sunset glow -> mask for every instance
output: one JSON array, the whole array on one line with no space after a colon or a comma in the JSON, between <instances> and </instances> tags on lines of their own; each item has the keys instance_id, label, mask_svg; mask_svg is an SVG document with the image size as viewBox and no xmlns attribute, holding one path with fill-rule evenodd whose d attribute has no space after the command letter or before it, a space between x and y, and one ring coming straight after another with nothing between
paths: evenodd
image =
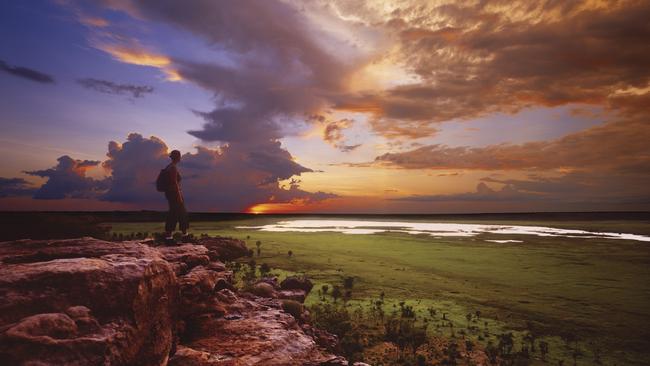
<instances>
[{"instance_id":1,"label":"sunset glow","mask_svg":"<svg viewBox=\"0 0 650 366\"><path fill-rule=\"evenodd\" d=\"M68 209L74 201L76 209L162 209L166 202L150 187L172 148L182 150L183 188L189 210L264 213L314 212L393 213L646 210L650 208L650 130L649 126L650 82L647 16L650 4L636 1L510 2L388 0L384 1L188 1L165 3L135 1L37 1L29 5L7 4L0 18L0 119L3 129L0 148L5 157L0 169L0 210Z\"/></svg>"}]
</instances>

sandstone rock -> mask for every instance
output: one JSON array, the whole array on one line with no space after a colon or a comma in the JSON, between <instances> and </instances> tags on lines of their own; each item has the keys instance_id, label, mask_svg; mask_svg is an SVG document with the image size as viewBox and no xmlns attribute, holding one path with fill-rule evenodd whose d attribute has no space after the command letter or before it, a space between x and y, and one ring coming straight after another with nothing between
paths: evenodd
<instances>
[{"instance_id":1,"label":"sandstone rock","mask_svg":"<svg viewBox=\"0 0 650 366\"><path fill-rule=\"evenodd\" d=\"M296 290L282 290L277 293L278 298L282 299L293 300L302 303L305 301L306 296L306 292L304 290L298 289L294 289Z\"/></svg>"},{"instance_id":2,"label":"sandstone rock","mask_svg":"<svg viewBox=\"0 0 650 366\"><path fill-rule=\"evenodd\" d=\"M210 264L209 250L206 247L199 245L186 244L179 246L161 246L156 249L162 254L163 258L172 264L177 275L180 275L188 271L197 266L206 266Z\"/></svg>"},{"instance_id":3,"label":"sandstone rock","mask_svg":"<svg viewBox=\"0 0 650 366\"><path fill-rule=\"evenodd\" d=\"M197 241L198 246L199 245L205 246L208 250L211 260L231 260L250 255L249 249L246 246L244 241L232 238L216 237L214 238L202 238Z\"/></svg>"},{"instance_id":4,"label":"sandstone rock","mask_svg":"<svg viewBox=\"0 0 650 366\"><path fill-rule=\"evenodd\" d=\"M156 250L135 242L112 243L89 238L49 241L21 241L0 243L0 360L1 365L29 364L114 365L138 364L143 365L157 365L165 363L172 346L174 312L177 291L175 277L171 267Z\"/></svg>"},{"instance_id":5,"label":"sandstone rock","mask_svg":"<svg viewBox=\"0 0 650 366\"><path fill-rule=\"evenodd\" d=\"M115 243L88 238L66 240L38 241L27 240L0 243L0 365L165 365L169 360L169 365L320 365L339 358L330 353L332 339L323 340L327 335L303 322L302 304L289 299L282 301L296 305L292 308L272 297L259 297L246 293L237 294L231 283L233 274L218 259L225 260L247 255L248 251L242 241L223 238L202 238L199 245L191 245L151 247L134 241ZM286 297L303 298L312 285L307 279L284 280ZM277 281L258 283L258 293L276 293ZM298 308L296 315L302 326L289 313Z\"/></svg>"},{"instance_id":6,"label":"sandstone rock","mask_svg":"<svg viewBox=\"0 0 650 366\"><path fill-rule=\"evenodd\" d=\"M225 311L218 301L215 297L215 290L219 281L225 281L230 279L231 272L217 272L202 266L194 267L188 274L179 277L178 281L180 293L180 315L185 318L196 316L208 313L214 313L223 315Z\"/></svg>"},{"instance_id":7,"label":"sandstone rock","mask_svg":"<svg viewBox=\"0 0 650 366\"><path fill-rule=\"evenodd\" d=\"M214 355L208 352L194 350L188 347L179 346L178 350L170 360L167 366L217 366L233 364L233 357L225 356Z\"/></svg>"},{"instance_id":8,"label":"sandstone rock","mask_svg":"<svg viewBox=\"0 0 650 366\"><path fill-rule=\"evenodd\" d=\"M279 286L277 277L263 277L258 281L260 282L264 282L269 284L270 285L275 289L279 289Z\"/></svg>"},{"instance_id":9,"label":"sandstone rock","mask_svg":"<svg viewBox=\"0 0 650 366\"><path fill-rule=\"evenodd\" d=\"M280 287L283 290L303 290L307 295L313 287L312 282L308 278L304 277L291 276L286 278L281 282Z\"/></svg>"},{"instance_id":10,"label":"sandstone rock","mask_svg":"<svg viewBox=\"0 0 650 366\"><path fill-rule=\"evenodd\" d=\"M194 351L184 351L180 357L191 357L192 361L201 363L187 363L195 365L318 365L334 357L320 349L311 337L305 334L292 317L279 309L279 303L275 300L268 300L265 304L239 297L227 290L222 290L222 297L231 302L226 308L229 313L237 313L237 317L206 318L199 331L194 332L192 337L183 343ZM181 365L177 360L175 355L173 359L174 364Z\"/></svg>"}]
</instances>

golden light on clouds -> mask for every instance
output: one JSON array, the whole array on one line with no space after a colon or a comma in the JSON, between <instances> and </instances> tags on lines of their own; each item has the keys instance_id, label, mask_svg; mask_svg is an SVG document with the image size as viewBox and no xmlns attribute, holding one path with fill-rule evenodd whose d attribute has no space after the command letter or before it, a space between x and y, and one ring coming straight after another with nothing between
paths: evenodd
<instances>
[{"instance_id":1,"label":"golden light on clouds","mask_svg":"<svg viewBox=\"0 0 650 366\"><path fill-rule=\"evenodd\" d=\"M392 57L388 56L374 61L367 64L349 77L348 88L353 92L358 91L383 89L419 82L419 76L410 73L392 59ZM394 51L398 51L396 48Z\"/></svg>"},{"instance_id":2,"label":"golden light on clouds","mask_svg":"<svg viewBox=\"0 0 650 366\"><path fill-rule=\"evenodd\" d=\"M113 45L101 45L97 47L111 55L115 59L122 62L135 65L145 66L158 68L166 74L166 80L171 81L182 81L182 78L178 71L173 68L171 59L167 56L151 52L142 48Z\"/></svg>"}]
</instances>

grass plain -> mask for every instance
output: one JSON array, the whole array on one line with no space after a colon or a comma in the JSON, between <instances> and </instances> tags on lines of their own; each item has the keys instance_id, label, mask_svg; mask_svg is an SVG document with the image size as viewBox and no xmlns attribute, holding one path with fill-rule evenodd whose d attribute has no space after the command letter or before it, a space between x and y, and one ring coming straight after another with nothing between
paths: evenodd
<instances>
[{"instance_id":1,"label":"grass plain","mask_svg":"<svg viewBox=\"0 0 650 366\"><path fill-rule=\"evenodd\" d=\"M284 273L304 273L317 283L307 303L319 301L317 290L324 284L341 284L344 277L351 276L355 279L351 304L365 304L384 293L387 308L400 301L413 305L418 314L425 315L429 307L433 307L456 325L456 331L467 325L466 314L481 311L480 328L486 327L494 341L500 332L512 331L520 342L525 333L534 331L538 338L546 340L550 344L549 362L571 364L576 345L580 351L577 364L596 364L596 353L605 365L645 365L650 358L650 243L625 240L483 234L475 237L455 237L435 238L431 236L390 233L355 235L336 233L266 232L253 229L237 229L236 226L256 226L274 222L277 218L260 216L247 220L193 223L191 233L230 236L245 240L250 248L255 249L257 240L261 242L261 254L254 257L258 264L266 263ZM532 225L650 235L650 226L647 221L527 221L507 220L497 224ZM162 232L162 223L119 223L110 223L114 233ZM511 239L523 241L519 243L497 243L485 241L492 239ZM450 330L431 330L445 337ZM468 223L487 223L471 221L435 220Z\"/></svg>"}]
</instances>

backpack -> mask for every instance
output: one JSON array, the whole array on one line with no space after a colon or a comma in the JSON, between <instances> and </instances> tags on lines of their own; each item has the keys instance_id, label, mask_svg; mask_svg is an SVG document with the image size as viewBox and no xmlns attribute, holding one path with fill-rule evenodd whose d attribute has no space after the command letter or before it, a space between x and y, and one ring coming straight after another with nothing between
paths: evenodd
<instances>
[{"instance_id":1,"label":"backpack","mask_svg":"<svg viewBox=\"0 0 650 366\"><path fill-rule=\"evenodd\" d=\"M170 183L170 175L167 170L166 168L160 171L156 180L156 188L158 192L165 192L169 189Z\"/></svg>"}]
</instances>

